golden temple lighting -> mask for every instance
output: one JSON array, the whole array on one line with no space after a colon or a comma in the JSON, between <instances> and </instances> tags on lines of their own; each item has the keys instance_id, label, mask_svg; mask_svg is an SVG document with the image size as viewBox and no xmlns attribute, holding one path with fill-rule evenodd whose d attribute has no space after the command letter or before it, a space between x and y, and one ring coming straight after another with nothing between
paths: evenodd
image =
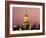
<instances>
[{"instance_id":1,"label":"golden temple lighting","mask_svg":"<svg viewBox=\"0 0 46 38\"><path fill-rule=\"evenodd\" d=\"M32 24L31 26L29 19L27 12L27 11L26 9L26 13L24 17L24 24L23 24L26 29L31 29Z\"/></svg>"}]
</instances>

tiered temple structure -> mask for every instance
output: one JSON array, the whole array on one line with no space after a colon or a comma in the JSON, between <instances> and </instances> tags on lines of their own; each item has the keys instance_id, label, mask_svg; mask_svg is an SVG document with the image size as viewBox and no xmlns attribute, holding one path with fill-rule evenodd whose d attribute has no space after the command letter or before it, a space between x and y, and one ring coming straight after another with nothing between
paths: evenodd
<instances>
[{"instance_id":1,"label":"tiered temple structure","mask_svg":"<svg viewBox=\"0 0 46 38\"><path fill-rule=\"evenodd\" d=\"M26 12L24 19L23 27L26 31L27 30L31 29L32 24L31 24L27 13L27 9Z\"/></svg>"}]
</instances>

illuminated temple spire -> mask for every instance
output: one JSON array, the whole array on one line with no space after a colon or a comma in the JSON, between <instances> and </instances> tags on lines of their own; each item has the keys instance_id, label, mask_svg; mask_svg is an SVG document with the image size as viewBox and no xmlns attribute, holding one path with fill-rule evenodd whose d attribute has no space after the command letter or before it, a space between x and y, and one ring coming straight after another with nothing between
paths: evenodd
<instances>
[{"instance_id":1,"label":"illuminated temple spire","mask_svg":"<svg viewBox=\"0 0 46 38\"><path fill-rule=\"evenodd\" d=\"M28 13L27 15L27 11L26 9L26 13L24 17L24 24L28 24L29 22Z\"/></svg>"},{"instance_id":2,"label":"illuminated temple spire","mask_svg":"<svg viewBox=\"0 0 46 38\"><path fill-rule=\"evenodd\" d=\"M29 17L28 16L27 11L26 9L26 13L24 17L24 24L23 24L25 29L30 29Z\"/></svg>"}]
</instances>

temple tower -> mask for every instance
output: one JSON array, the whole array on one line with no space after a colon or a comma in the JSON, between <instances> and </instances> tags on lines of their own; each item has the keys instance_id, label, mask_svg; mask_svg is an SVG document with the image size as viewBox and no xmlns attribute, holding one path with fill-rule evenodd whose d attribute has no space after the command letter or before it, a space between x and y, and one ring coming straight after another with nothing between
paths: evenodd
<instances>
[{"instance_id":1,"label":"temple tower","mask_svg":"<svg viewBox=\"0 0 46 38\"><path fill-rule=\"evenodd\" d=\"M29 19L27 12L27 11L26 9L26 13L24 17L24 21L23 26L24 24L24 29L28 29L26 30L31 29L31 27Z\"/></svg>"}]
</instances>

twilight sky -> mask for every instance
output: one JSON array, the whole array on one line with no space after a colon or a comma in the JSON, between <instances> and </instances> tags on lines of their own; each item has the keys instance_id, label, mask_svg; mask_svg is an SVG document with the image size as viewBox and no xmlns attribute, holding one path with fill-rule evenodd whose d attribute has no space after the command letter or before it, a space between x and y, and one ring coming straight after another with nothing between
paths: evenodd
<instances>
[{"instance_id":1,"label":"twilight sky","mask_svg":"<svg viewBox=\"0 0 46 38\"><path fill-rule=\"evenodd\" d=\"M24 8L20 7L13 7L13 13L14 23L16 23L16 25L22 25L23 23L23 19L26 13L25 9L26 11L27 9L27 12L30 22L32 22L33 25L36 21L36 24L40 24L40 9L38 8L26 8L22 7Z\"/></svg>"}]
</instances>

